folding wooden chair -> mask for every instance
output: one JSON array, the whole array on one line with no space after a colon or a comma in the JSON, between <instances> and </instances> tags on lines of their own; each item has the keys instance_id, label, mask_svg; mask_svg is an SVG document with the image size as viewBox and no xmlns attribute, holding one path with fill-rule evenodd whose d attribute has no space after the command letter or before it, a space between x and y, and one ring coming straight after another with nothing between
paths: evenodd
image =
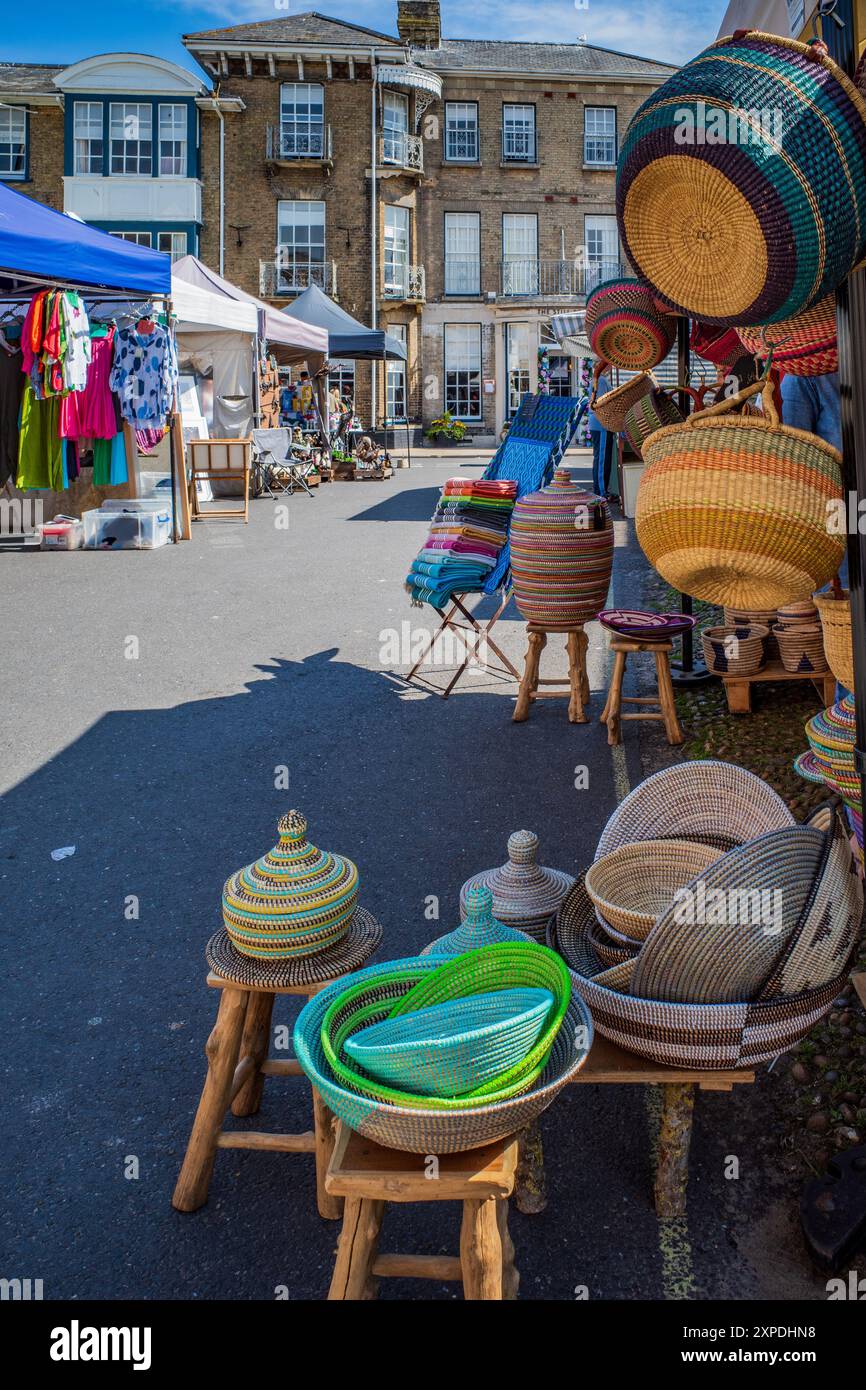
<instances>
[{"instance_id":1,"label":"folding wooden chair","mask_svg":"<svg viewBox=\"0 0 866 1390\"><path fill-rule=\"evenodd\" d=\"M588 405L585 399L539 395L525 397L507 435L482 476L486 480L507 480L516 482L518 499L548 483L571 442ZM520 680L520 672L489 635L507 609L513 591L510 579L510 545L506 543L493 570L482 588L452 594L448 606L431 605L441 620L428 645L405 679L411 684L421 668L429 663L437 646L449 632L454 634L466 649L466 656L444 690L425 684L425 688L447 699L483 646L493 652L502 665L503 670L492 672ZM473 592L489 597L498 594L500 602L492 616L483 621L465 604Z\"/></svg>"}]
</instances>

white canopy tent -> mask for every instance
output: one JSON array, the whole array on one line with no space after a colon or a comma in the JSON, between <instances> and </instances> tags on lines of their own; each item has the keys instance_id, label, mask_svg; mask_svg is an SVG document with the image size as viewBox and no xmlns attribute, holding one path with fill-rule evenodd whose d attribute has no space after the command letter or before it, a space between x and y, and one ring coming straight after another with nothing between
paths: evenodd
<instances>
[{"instance_id":1,"label":"white canopy tent","mask_svg":"<svg viewBox=\"0 0 866 1390\"><path fill-rule=\"evenodd\" d=\"M177 341L180 368L213 378L213 432L215 437L236 437L249 433L254 426L255 406L256 341L259 326L257 309L253 303L235 300L191 284L172 274L172 301L177 320Z\"/></svg>"}]
</instances>

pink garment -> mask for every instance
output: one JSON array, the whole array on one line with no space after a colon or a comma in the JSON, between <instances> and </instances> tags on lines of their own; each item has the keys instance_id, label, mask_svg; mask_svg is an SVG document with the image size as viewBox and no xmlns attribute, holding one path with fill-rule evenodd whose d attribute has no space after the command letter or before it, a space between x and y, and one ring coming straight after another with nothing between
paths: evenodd
<instances>
[{"instance_id":1,"label":"pink garment","mask_svg":"<svg viewBox=\"0 0 866 1390\"><path fill-rule=\"evenodd\" d=\"M134 430L138 451L146 456L152 454L163 438L166 432L165 428L146 428Z\"/></svg>"},{"instance_id":2,"label":"pink garment","mask_svg":"<svg viewBox=\"0 0 866 1390\"><path fill-rule=\"evenodd\" d=\"M500 548L483 542L479 542L462 538L438 539L432 536L425 543L424 549L450 551L457 554L473 554L480 555L490 558L498 558Z\"/></svg>"},{"instance_id":3,"label":"pink garment","mask_svg":"<svg viewBox=\"0 0 866 1390\"><path fill-rule=\"evenodd\" d=\"M108 384L113 362L114 329L105 337L92 339L92 357L88 370L86 388L80 392L73 392L63 398L61 405L60 433L62 437L74 439L113 439L118 431L113 394Z\"/></svg>"}]
</instances>

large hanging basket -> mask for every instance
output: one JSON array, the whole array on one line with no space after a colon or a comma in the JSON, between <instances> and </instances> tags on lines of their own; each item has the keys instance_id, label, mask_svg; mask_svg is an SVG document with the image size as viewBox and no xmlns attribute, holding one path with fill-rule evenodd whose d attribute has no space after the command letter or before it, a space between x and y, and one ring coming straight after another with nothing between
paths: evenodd
<instances>
[{"instance_id":1,"label":"large hanging basket","mask_svg":"<svg viewBox=\"0 0 866 1390\"><path fill-rule=\"evenodd\" d=\"M595 356L617 367L632 371L648 370L659 364L668 354L676 338L676 322L674 317L660 311L649 288L634 279L619 278L605 282L592 291L586 302L585 332Z\"/></svg>"},{"instance_id":2,"label":"large hanging basket","mask_svg":"<svg viewBox=\"0 0 866 1390\"><path fill-rule=\"evenodd\" d=\"M617 210L623 250L638 274L673 309L711 323L735 326L787 321L834 292L866 252L866 101L828 54L825 47L752 31L720 39L661 85L639 109L625 133L617 172Z\"/></svg>"},{"instance_id":3,"label":"large hanging basket","mask_svg":"<svg viewBox=\"0 0 866 1390\"><path fill-rule=\"evenodd\" d=\"M832 590L813 595L820 615L823 632L824 651L830 668L839 683L851 692L854 688L854 665L850 592L842 589L838 597Z\"/></svg>"},{"instance_id":4,"label":"large hanging basket","mask_svg":"<svg viewBox=\"0 0 866 1390\"><path fill-rule=\"evenodd\" d=\"M769 390L765 392L763 415L736 416L730 412L763 389L765 381L690 417L684 424L661 429L647 439L643 451L646 467L639 489L636 510L636 534L649 560L667 582L680 591L721 606L768 609L801 599L803 594L828 582L837 572L844 553L844 538L828 530L828 506L842 498L841 454L816 436L780 424Z\"/></svg>"},{"instance_id":5,"label":"large hanging basket","mask_svg":"<svg viewBox=\"0 0 866 1390\"><path fill-rule=\"evenodd\" d=\"M773 366L785 374L810 377L836 372L838 368L835 295L828 295L817 304L785 322L763 326L740 327L737 331L744 348L753 355L766 358L770 348L773 354Z\"/></svg>"}]
</instances>

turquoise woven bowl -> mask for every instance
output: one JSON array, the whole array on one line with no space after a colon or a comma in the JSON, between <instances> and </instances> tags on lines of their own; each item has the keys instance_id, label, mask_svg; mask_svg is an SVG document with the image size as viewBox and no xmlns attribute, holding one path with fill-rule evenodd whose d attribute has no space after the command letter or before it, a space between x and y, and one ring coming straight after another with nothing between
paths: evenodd
<instances>
[{"instance_id":1,"label":"turquoise woven bowl","mask_svg":"<svg viewBox=\"0 0 866 1390\"><path fill-rule=\"evenodd\" d=\"M472 1091L523 1060L540 1037L555 999L549 990L535 988L515 988L453 1000L367 1026L345 1040L344 1049L370 1076L401 1089L427 1096L454 1097Z\"/></svg>"}]
</instances>

